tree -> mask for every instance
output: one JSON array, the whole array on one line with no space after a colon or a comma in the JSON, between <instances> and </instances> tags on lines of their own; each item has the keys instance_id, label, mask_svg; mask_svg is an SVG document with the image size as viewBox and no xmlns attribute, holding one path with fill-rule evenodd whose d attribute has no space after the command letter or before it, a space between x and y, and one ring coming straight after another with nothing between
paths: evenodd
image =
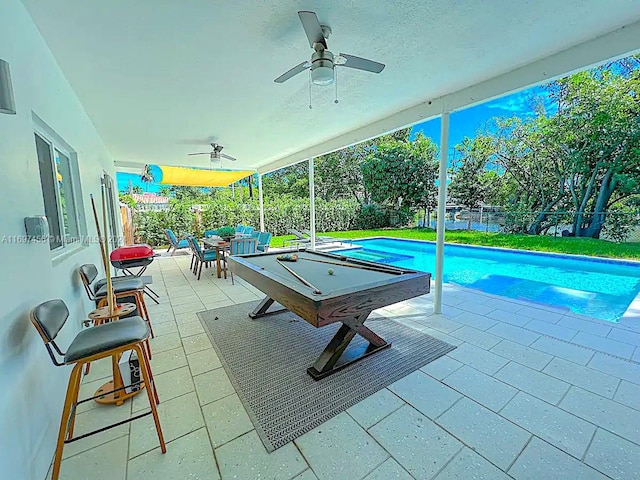
<instances>
[{"instance_id":1,"label":"tree","mask_svg":"<svg viewBox=\"0 0 640 480\"><path fill-rule=\"evenodd\" d=\"M461 144L457 145L455 149L459 157L454 163L451 171L452 179L448 188L450 196L454 198L457 202L469 210L477 208L483 203L487 203L489 196L496 196L497 185L500 177L494 172L487 171L491 150L491 143L489 139L481 135L473 139L466 137ZM469 216L467 230L471 230L471 216Z\"/></svg>"},{"instance_id":2,"label":"tree","mask_svg":"<svg viewBox=\"0 0 640 480\"><path fill-rule=\"evenodd\" d=\"M524 120L516 117L507 119L496 119L490 124L493 128L493 135L489 135L493 151L491 162L504 172L502 177L504 206L513 213L513 228L518 231L523 231L532 234L539 234L545 231L553 224L549 219L549 213L562 204L565 197L566 170L556 146L545 137L545 125L548 120L542 111L536 118ZM532 215L524 213L532 211Z\"/></svg>"},{"instance_id":3,"label":"tree","mask_svg":"<svg viewBox=\"0 0 640 480\"><path fill-rule=\"evenodd\" d=\"M366 141L356 144L328 154L317 157L314 162L314 172L315 192L317 197L327 201L341 197L353 197L361 204L369 202L369 196L363 181L361 166L370 152L376 149L379 144L390 141L409 142L410 127ZM285 195L301 198L308 198L309 194L308 173L308 162L304 161L272 172L263 177L263 187L266 195Z\"/></svg>"},{"instance_id":4,"label":"tree","mask_svg":"<svg viewBox=\"0 0 640 480\"><path fill-rule=\"evenodd\" d=\"M142 194L143 192L143 191L142 187L138 185L134 185L133 187L132 185L132 192L138 194Z\"/></svg>"},{"instance_id":5,"label":"tree","mask_svg":"<svg viewBox=\"0 0 640 480\"><path fill-rule=\"evenodd\" d=\"M413 212L420 208L427 209L433 208L436 203L437 190L435 183L438 167L438 162L436 158L437 148L433 142L420 133L412 142L390 139L384 143L378 144L376 148L371 150L362 166L363 181L374 202L397 209L406 209Z\"/></svg>"},{"instance_id":6,"label":"tree","mask_svg":"<svg viewBox=\"0 0 640 480\"><path fill-rule=\"evenodd\" d=\"M546 131L550 138L563 153L567 172L567 188L570 194L570 202L575 210L574 235L598 238L606 219L606 212L611 206L627 197L640 193L640 70L632 70L626 74L617 72L612 68L579 73L559 81L554 94L558 104L558 113L548 120Z\"/></svg>"},{"instance_id":7,"label":"tree","mask_svg":"<svg viewBox=\"0 0 640 480\"><path fill-rule=\"evenodd\" d=\"M263 178L263 188L265 196L278 196L285 195L297 198L309 198L308 169L308 162L301 162L266 174Z\"/></svg>"},{"instance_id":8,"label":"tree","mask_svg":"<svg viewBox=\"0 0 640 480\"><path fill-rule=\"evenodd\" d=\"M558 211L567 210L573 213L573 235L598 238L607 218L607 211L620 201L640 193L640 69L628 69L628 62L575 74L548 86L548 93L558 106L550 116L542 109L531 119L496 119L493 124L494 130L486 134L492 145L492 161L503 170L503 201L508 209L536 212L532 217L522 219L522 229L532 234L542 233L553 224Z\"/></svg>"},{"instance_id":9,"label":"tree","mask_svg":"<svg viewBox=\"0 0 640 480\"><path fill-rule=\"evenodd\" d=\"M204 187L182 186L171 186L170 189L172 195L177 202L185 203L189 204L198 203L204 203L208 196L207 191Z\"/></svg>"},{"instance_id":10,"label":"tree","mask_svg":"<svg viewBox=\"0 0 640 480\"><path fill-rule=\"evenodd\" d=\"M167 197L171 196L171 188L167 186L161 186L158 191L159 195Z\"/></svg>"},{"instance_id":11,"label":"tree","mask_svg":"<svg viewBox=\"0 0 640 480\"><path fill-rule=\"evenodd\" d=\"M132 209L135 209L136 205L136 201L134 200L133 196L128 193L120 192L119 195L119 199L120 203L123 203Z\"/></svg>"}]
</instances>

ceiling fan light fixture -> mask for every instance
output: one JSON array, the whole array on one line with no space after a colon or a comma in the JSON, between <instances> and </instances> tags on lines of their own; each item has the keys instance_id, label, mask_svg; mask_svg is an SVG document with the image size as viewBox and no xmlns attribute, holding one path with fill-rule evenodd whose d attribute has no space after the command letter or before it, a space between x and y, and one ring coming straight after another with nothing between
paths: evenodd
<instances>
[{"instance_id":1,"label":"ceiling fan light fixture","mask_svg":"<svg viewBox=\"0 0 640 480\"><path fill-rule=\"evenodd\" d=\"M322 86L331 85L334 81L334 56L330 51L320 48L312 54L311 75L311 79L314 84Z\"/></svg>"},{"instance_id":2,"label":"ceiling fan light fixture","mask_svg":"<svg viewBox=\"0 0 640 480\"><path fill-rule=\"evenodd\" d=\"M324 86L332 84L334 80L334 71L332 63L331 66L320 65L316 67L311 70L311 78L313 83L317 85Z\"/></svg>"}]
</instances>

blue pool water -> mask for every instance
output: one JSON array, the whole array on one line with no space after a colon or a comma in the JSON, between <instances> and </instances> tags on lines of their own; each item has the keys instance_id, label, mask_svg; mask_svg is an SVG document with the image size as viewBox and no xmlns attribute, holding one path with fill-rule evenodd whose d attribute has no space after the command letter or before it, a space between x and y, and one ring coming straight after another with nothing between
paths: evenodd
<instances>
[{"instance_id":1,"label":"blue pool water","mask_svg":"<svg viewBox=\"0 0 640 480\"><path fill-rule=\"evenodd\" d=\"M562 307L577 313L609 321L618 321L640 290L640 264L602 259L588 259L531 252L509 251L498 249L459 245L445 245L444 281L502 296ZM375 238L353 242L363 247L343 250L338 253L351 257L435 273L435 243L396 239Z\"/></svg>"}]
</instances>

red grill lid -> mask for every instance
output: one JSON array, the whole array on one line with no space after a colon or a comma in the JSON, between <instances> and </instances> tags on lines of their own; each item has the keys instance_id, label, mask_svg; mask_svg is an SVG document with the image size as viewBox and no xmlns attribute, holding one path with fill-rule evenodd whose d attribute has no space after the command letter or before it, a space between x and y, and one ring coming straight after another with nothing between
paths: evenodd
<instances>
[{"instance_id":1,"label":"red grill lid","mask_svg":"<svg viewBox=\"0 0 640 480\"><path fill-rule=\"evenodd\" d=\"M145 244L141 244L137 245L133 245L120 247L113 250L110 255L110 261L124 261L129 260L146 258L153 257L154 253L152 249L149 245Z\"/></svg>"}]
</instances>

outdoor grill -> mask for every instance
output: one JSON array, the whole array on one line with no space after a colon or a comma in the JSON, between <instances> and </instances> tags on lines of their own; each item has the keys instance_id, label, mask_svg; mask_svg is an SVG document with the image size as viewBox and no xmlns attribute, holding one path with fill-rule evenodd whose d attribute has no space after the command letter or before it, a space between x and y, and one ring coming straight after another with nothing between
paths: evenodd
<instances>
[{"instance_id":1,"label":"outdoor grill","mask_svg":"<svg viewBox=\"0 0 640 480\"><path fill-rule=\"evenodd\" d=\"M158 303L158 294L152 290L149 286L152 281L152 276L142 276L148 266L158 254L154 254L153 250L148 244L137 244L139 245L122 246L113 250L110 255L110 261L114 268L121 269L124 275L136 276L141 278L145 284L145 293L156 303ZM131 271L132 267L140 269L136 272Z\"/></svg>"},{"instance_id":2,"label":"outdoor grill","mask_svg":"<svg viewBox=\"0 0 640 480\"><path fill-rule=\"evenodd\" d=\"M152 262L155 255L151 247L146 244L140 244L138 245L123 246L113 250L110 255L110 263L116 268L126 271L131 268L137 268L139 267L145 269Z\"/></svg>"}]
</instances>

